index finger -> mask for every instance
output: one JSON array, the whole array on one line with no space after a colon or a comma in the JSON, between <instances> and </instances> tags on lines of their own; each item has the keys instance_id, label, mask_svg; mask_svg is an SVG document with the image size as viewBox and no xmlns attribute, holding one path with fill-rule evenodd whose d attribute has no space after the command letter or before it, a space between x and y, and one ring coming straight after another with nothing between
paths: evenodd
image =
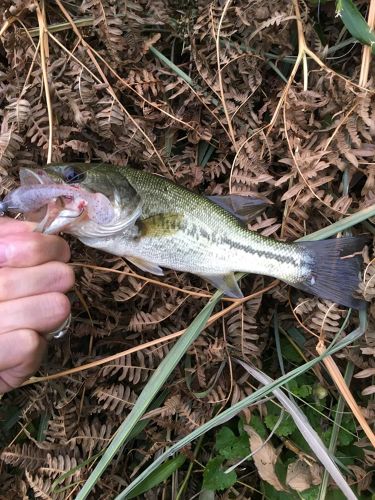
<instances>
[{"instance_id":1,"label":"index finger","mask_svg":"<svg viewBox=\"0 0 375 500\"><path fill-rule=\"evenodd\" d=\"M70 249L68 244L63 238L53 235L46 235L34 232L19 232L19 233L0 236L0 267L29 267L39 265L51 261L56 261L67 262L70 258Z\"/></svg>"},{"instance_id":2,"label":"index finger","mask_svg":"<svg viewBox=\"0 0 375 500\"><path fill-rule=\"evenodd\" d=\"M4 216L0 216L0 237L4 235L15 234L26 232L32 232L35 227L36 227L36 223L18 220Z\"/></svg>"}]
</instances>

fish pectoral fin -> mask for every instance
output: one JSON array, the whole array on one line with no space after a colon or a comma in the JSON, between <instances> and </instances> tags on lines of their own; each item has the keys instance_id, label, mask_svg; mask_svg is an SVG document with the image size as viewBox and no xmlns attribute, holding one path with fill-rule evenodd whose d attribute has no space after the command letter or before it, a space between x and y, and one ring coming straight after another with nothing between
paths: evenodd
<instances>
[{"instance_id":1,"label":"fish pectoral fin","mask_svg":"<svg viewBox=\"0 0 375 500\"><path fill-rule=\"evenodd\" d=\"M209 282L217 288L223 290L224 294L232 298L242 298L243 295L233 272L226 274L199 274L200 277Z\"/></svg>"},{"instance_id":2,"label":"fish pectoral fin","mask_svg":"<svg viewBox=\"0 0 375 500\"><path fill-rule=\"evenodd\" d=\"M141 237L147 236L148 237L160 237L172 235L176 233L181 227L184 216L183 214L173 213L161 213L142 220L142 219L137 222L139 229Z\"/></svg>"},{"instance_id":3,"label":"fish pectoral fin","mask_svg":"<svg viewBox=\"0 0 375 500\"><path fill-rule=\"evenodd\" d=\"M211 201L228 211L242 222L247 223L261 213L268 206L272 204L269 200L263 197L259 197L244 195L238 195L230 194L232 195L220 196L218 195L206 197Z\"/></svg>"},{"instance_id":4,"label":"fish pectoral fin","mask_svg":"<svg viewBox=\"0 0 375 500\"><path fill-rule=\"evenodd\" d=\"M146 272L147 272L151 273L155 275L162 276L164 275L162 268L155 264L143 259L136 257L131 257L125 256L126 259L140 269Z\"/></svg>"}]
</instances>

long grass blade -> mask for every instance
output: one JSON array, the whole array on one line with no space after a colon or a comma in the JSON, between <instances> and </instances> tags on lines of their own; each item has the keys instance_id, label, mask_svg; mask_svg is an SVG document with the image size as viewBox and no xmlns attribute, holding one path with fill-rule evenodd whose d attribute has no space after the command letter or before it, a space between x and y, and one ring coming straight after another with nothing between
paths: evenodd
<instances>
[{"instance_id":1,"label":"long grass blade","mask_svg":"<svg viewBox=\"0 0 375 500\"><path fill-rule=\"evenodd\" d=\"M138 398L131 412L120 426L113 440L106 450L99 462L78 494L75 500L82 500L86 498L103 473L106 469L112 459L129 438L134 427L143 415L154 398L160 390L191 344L199 335L205 326L207 321L210 317L215 306L222 296L222 292L217 291L187 329L185 333L176 343L150 378L148 382Z\"/></svg>"},{"instance_id":2,"label":"long grass blade","mask_svg":"<svg viewBox=\"0 0 375 500\"><path fill-rule=\"evenodd\" d=\"M272 392L308 370L321 361L328 355L332 355L360 338L365 331L367 324L367 316L365 311L360 311L359 315L360 321L359 327L353 331L340 341L330 345L326 351L312 360L296 368L290 372L269 384L258 389L254 393L235 404L201 426L189 434L173 445L162 454L151 464L125 489L117 496L115 500L124 500L133 491L135 487L157 468L160 464L199 437L207 432L231 419L243 410L253 404L257 404L260 400Z\"/></svg>"},{"instance_id":3,"label":"long grass blade","mask_svg":"<svg viewBox=\"0 0 375 500\"><path fill-rule=\"evenodd\" d=\"M365 221L370 218L375 216L375 205L372 205L338 221L328 226L309 235L307 235L299 239L298 241L316 241L325 239L329 238L354 226Z\"/></svg>"},{"instance_id":4,"label":"long grass blade","mask_svg":"<svg viewBox=\"0 0 375 500\"><path fill-rule=\"evenodd\" d=\"M345 26L351 35L362 43L371 47L373 53L374 53L375 35L352 0L337 0L337 13L341 18Z\"/></svg>"},{"instance_id":5,"label":"long grass blade","mask_svg":"<svg viewBox=\"0 0 375 500\"><path fill-rule=\"evenodd\" d=\"M350 500L357 500L357 498L349 486L335 463L329 453L323 442L315 430L314 430L304 414L294 402L280 389L274 389L272 392L290 415L304 438L312 450L345 496ZM261 371L250 365L240 360L236 361L259 382L266 386L273 382L273 379Z\"/></svg>"},{"instance_id":6,"label":"long grass blade","mask_svg":"<svg viewBox=\"0 0 375 500\"><path fill-rule=\"evenodd\" d=\"M336 449L339 433L340 432L342 419L344 414L345 400L342 395L340 395L335 416L331 437L328 450L332 454L334 454ZM329 474L327 470L324 470L323 478L320 486L318 500L325 500L329 482ZM354 371L354 364L350 361L347 365L344 378L347 384L349 385L353 375Z\"/></svg>"}]
</instances>

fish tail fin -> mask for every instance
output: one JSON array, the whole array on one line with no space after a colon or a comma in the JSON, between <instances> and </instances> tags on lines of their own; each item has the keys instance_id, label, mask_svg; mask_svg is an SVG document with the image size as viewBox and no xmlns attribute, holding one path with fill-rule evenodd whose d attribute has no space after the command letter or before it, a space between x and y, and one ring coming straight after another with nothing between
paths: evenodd
<instances>
[{"instance_id":1,"label":"fish tail fin","mask_svg":"<svg viewBox=\"0 0 375 500\"><path fill-rule=\"evenodd\" d=\"M350 237L337 238L319 241L307 242L298 242L297 244L307 250L312 259L312 266L311 273L307 279L300 283L293 283L293 286L309 293L345 306L356 309L364 309L366 306L366 302L353 296L356 291L360 281L360 270L362 261L361 254L363 247L369 241L367 236Z\"/></svg>"}]
</instances>

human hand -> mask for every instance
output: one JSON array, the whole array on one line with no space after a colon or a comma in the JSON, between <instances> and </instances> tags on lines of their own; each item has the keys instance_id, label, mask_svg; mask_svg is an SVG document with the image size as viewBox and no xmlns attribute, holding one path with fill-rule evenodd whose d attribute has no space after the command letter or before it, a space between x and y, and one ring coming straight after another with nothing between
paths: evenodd
<instances>
[{"instance_id":1,"label":"human hand","mask_svg":"<svg viewBox=\"0 0 375 500\"><path fill-rule=\"evenodd\" d=\"M70 250L67 242L58 236L47 236L33 231L34 224L0 217L0 395L22 384L39 366L47 346L46 334L58 328L70 314L70 302L64 293L71 289L74 283L74 273L71 267L65 263L70 259Z\"/></svg>"}]
</instances>

